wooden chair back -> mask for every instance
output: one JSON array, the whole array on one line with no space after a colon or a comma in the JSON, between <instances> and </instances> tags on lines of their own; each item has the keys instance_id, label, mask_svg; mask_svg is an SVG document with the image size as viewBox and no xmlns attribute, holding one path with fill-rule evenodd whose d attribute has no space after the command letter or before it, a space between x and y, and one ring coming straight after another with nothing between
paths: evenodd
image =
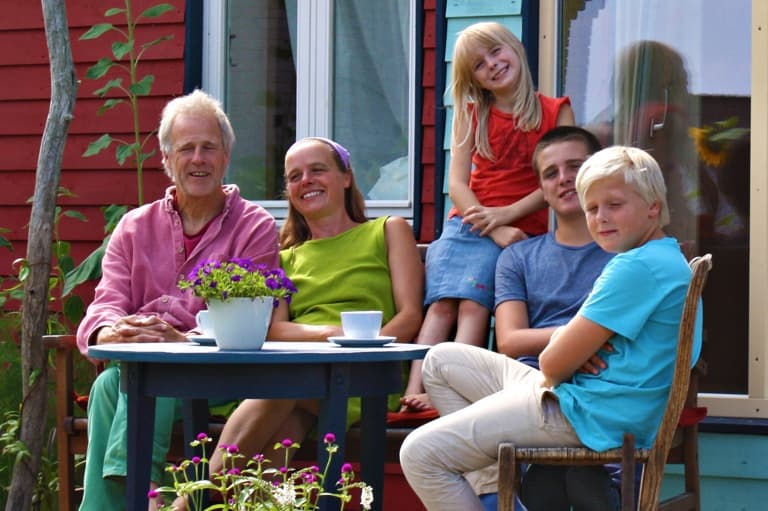
<instances>
[{"instance_id":1,"label":"wooden chair back","mask_svg":"<svg viewBox=\"0 0 768 511\"><path fill-rule=\"evenodd\" d=\"M499 444L499 511L512 511L515 492L519 482L519 463L569 465L598 465L622 462L622 511L635 511L634 470L637 462L645 464L642 478L638 510L643 511L660 509L677 510L699 510L698 481L695 481L695 495L690 495L676 496L659 506L659 496L663 473L678 427L682 410L691 399L688 393L691 376L691 364L696 314L702 291L712 264L711 254L691 260L692 277L683 307L678 338L678 346L672 383L666 409L653 446L649 449L634 449L634 436L625 433L623 447L602 452L593 451L587 448L522 448L510 443ZM683 454L694 458L691 462L698 464L696 447L688 445Z\"/></svg>"}]
</instances>

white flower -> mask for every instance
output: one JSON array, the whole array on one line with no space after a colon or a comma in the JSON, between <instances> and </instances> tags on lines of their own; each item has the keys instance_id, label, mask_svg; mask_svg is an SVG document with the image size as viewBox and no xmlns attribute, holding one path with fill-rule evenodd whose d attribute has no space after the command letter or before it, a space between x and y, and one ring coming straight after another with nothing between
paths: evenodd
<instances>
[{"instance_id":1,"label":"white flower","mask_svg":"<svg viewBox=\"0 0 768 511\"><path fill-rule=\"evenodd\" d=\"M275 488L274 494L277 501L279 505L284 506L295 506L296 495L295 488L293 482L288 481Z\"/></svg>"},{"instance_id":2,"label":"white flower","mask_svg":"<svg viewBox=\"0 0 768 511\"><path fill-rule=\"evenodd\" d=\"M361 493L361 507L365 510L371 510L371 505L374 499L373 495L373 491L372 487L365 485L367 486L363 486Z\"/></svg>"}]
</instances>

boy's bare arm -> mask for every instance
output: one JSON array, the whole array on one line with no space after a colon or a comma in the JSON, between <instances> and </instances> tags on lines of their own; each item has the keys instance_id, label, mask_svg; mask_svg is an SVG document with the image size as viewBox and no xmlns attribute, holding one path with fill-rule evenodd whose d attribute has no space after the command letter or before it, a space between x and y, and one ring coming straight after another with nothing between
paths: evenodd
<instances>
[{"instance_id":1,"label":"boy's bare arm","mask_svg":"<svg viewBox=\"0 0 768 511\"><path fill-rule=\"evenodd\" d=\"M547 345L556 327L536 328L531 328L529 324L527 306L525 302L517 300L508 300L499 304L495 310L497 343L497 348L499 352L513 358L518 358L522 356L538 356Z\"/></svg>"},{"instance_id":2,"label":"boy's bare arm","mask_svg":"<svg viewBox=\"0 0 768 511\"><path fill-rule=\"evenodd\" d=\"M564 326L557 329L553 334L548 345L541 353L539 359L541 371L544 375L548 386L554 386L563 381L568 379L586 363L592 360L598 350L604 346L613 334L613 332L594 322L581 316L577 315Z\"/></svg>"}]
</instances>

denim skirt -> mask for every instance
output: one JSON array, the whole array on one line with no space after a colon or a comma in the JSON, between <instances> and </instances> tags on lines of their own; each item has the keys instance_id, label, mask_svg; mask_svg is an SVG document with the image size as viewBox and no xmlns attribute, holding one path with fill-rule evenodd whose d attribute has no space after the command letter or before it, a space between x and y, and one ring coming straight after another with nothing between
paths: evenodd
<instances>
[{"instance_id":1,"label":"denim skirt","mask_svg":"<svg viewBox=\"0 0 768 511\"><path fill-rule=\"evenodd\" d=\"M488 236L481 237L475 232L470 232L471 224L462 224L462 217L454 216L445 223L441 238L430 243L425 260L426 281L425 306L444 298L463 299L470 299L492 311L494 303L494 286L496 261L502 249Z\"/></svg>"}]
</instances>

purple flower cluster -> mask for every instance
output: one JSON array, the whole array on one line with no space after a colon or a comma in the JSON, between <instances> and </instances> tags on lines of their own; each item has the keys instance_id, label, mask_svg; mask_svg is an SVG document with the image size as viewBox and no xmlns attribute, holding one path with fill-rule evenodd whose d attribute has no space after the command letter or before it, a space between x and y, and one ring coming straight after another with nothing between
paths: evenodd
<instances>
[{"instance_id":1,"label":"purple flower cluster","mask_svg":"<svg viewBox=\"0 0 768 511\"><path fill-rule=\"evenodd\" d=\"M199 298L226 300L233 297L273 297L275 307L281 298L289 302L292 295L297 292L296 287L281 268L270 268L263 264L258 264L247 258L231 258L223 261L214 259L206 260L197 264L178 284L180 289L191 289Z\"/></svg>"},{"instance_id":2,"label":"purple flower cluster","mask_svg":"<svg viewBox=\"0 0 768 511\"><path fill-rule=\"evenodd\" d=\"M262 453L255 455L242 466L245 457L235 444L220 444L217 448L223 458L223 468L209 477L210 481L205 481L206 488L218 493L224 502L228 502L231 509L276 509L315 511L319 509L318 499L323 496L339 498L341 506L337 509L343 510L351 498L350 490L357 488L361 490L360 509L369 510L373 499L372 488L363 482L356 482L352 463L343 463L335 491L325 492L322 485L327 478L332 456L338 451L335 434L327 433L322 437L329 455L323 471L316 464L298 470L289 466L292 450L300 448L300 444L288 437L273 444L275 450L284 449L284 462L276 468L268 468L269 462ZM201 432L190 444L194 447L201 446L203 454L167 468L174 480L173 487L160 487L147 493L150 499L175 498L182 495L189 499L192 508L198 508L198 500L201 496L200 484L204 466L208 461L205 451L206 444L214 441L206 434Z\"/></svg>"}]
</instances>

